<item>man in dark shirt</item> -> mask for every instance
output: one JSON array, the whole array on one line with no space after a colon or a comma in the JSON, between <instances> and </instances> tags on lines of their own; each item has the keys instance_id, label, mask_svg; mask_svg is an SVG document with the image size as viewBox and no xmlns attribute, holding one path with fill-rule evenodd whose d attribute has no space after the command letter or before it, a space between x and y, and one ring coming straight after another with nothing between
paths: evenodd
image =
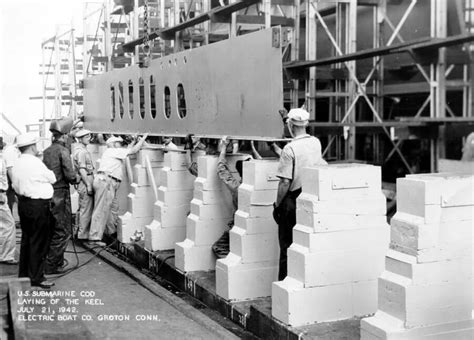
<instances>
[{"instance_id":1,"label":"man in dark shirt","mask_svg":"<svg viewBox=\"0 0 474 340\"><path fill-rule=\"evenodd\" d=\"M54 218L52 227L53 233L49 251L47 256L45 273L50 274L61 273L64 266L64 252L71 235L71 230L72 216L69 185L77 183L77 178L72 163L70 152L65 145L70 127L62 120L52 122L50 129L53 135L53 142L51 146L44 150L43 159L44 164L55 173L57 181L53 184L54 192L52 200L52 214Z\"/></svg>"}]
</instances>

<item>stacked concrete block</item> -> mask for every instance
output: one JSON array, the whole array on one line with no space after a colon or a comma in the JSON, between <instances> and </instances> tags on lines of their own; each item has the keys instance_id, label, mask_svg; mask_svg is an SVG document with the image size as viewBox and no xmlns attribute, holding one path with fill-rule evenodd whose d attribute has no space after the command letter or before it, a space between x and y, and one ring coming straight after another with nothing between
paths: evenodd
<instances>
[{"instance_id":1,"label":"stacked concrete block","mask_svg":"<svg viewBox=\"0 0 474 340\"><path fill-rule=\"evenodd\" d=\"M439 339L473 339L474 334L473 273L473 257L474 174L432 174L408 176L397 180L397 212L391 221L391 239L390 248L385 261L385 270L379 279L378 296L378 310L374 316L361 321L361 339L418 339L422 338Z\"/></svg>"},{"instance_id":2,"label":"stacked concrete block","mask_svg":"<svg viewBox=\"0 0 474 340\"><path fill-rule=\"evenodd\" d=\"M160 174L161 184L158 190L158 199L154 205L154 217L152 222L145 227L145 248L154 251L159 250L174 249L175 243L184 240L186 235L186 218L190 211L190 203L193 196L194 181L195 177L188 172L188 161L185 153L176 151L170 151L165 154L164 165Z\"/></svg>"},{"instance_id":3,"label":"stacked concrete block","mask_svg":"<svg viewBox=\"0 0 474 340\"><path fill-rule=\"evenodd\" d=\"M186 222L186 239L182 242L177 243L175 247L175 264L177 268L183 271L210 270L214 270L216 259L212 251L212 244L219 239L222 234L227 228L228 222L233 219L233 211L232 198L230 192L217 175L218 156L203 156L198 158L198 176L194 183L194 187L193 198L191 202L191 210ZM235 169L235 163L240 159L246 159L249 155L234 154L236 155L227 155L226 159L230 169ZM238 176L237 171L233 174Z\"/></svg>"},{"instance_id":4,"label":"stacked concrete block","mask_svg":"<svg viewBox=\"0 0 474 340\"><path fill-rule=\"evenodd\" d=\"M237 213L235 213L234 226L230 232L230 253L226 258L218 260L216 264L216 291L218 295L228 300L242 300L270 296L272 282L277 279L278 271L279 248L278 241L278 227L272 218L273 204L276 198L279 179L275 175L278 165L278 161L264 160L254 160L244 163L243 170L243 182L239 189L238 196L239 200Z\"/></svg>"},{"instance_id":5,"label":"stacked concrete block","mask_svg":"<svg viewBox=\"0 0 474 340\"><path fill-rule=\"evenodd\" d=\"M293 326L347 319L374 313L377 308L377 279L384 269L384 259L389 245L389 228L386 222L386 200L381 189L381 174L380 167L360 164L341 164L304 169L302 173L302 192L297 200L297 223L293 230L293 243L288 250L288 276L282 281L272 283L272 315L285 323Z\"/></svg>"},{"instance_id":6,"label":"stacked concrete block","mask_svg":"<svg viewBox=\"0 0 474 340\"><path fill-rule=\"evenodd\" d=\"M127 190L127 210L123 215L119 216L119 222L117 230L117 236L119 241L123 243L127 243L131 242L131 237L137 232L144 233L145 226L149 224L153 219L153 209L155 198L153 183L148 173L146 159L148 159L150 164L156 186L160 185L160 170L164 164L164 154L161 149L151 148L144 148L138 152L136 159L135 164L132 168L133 181L127 188L122 182L123 190Z\"/></svg>"}]
</instances>

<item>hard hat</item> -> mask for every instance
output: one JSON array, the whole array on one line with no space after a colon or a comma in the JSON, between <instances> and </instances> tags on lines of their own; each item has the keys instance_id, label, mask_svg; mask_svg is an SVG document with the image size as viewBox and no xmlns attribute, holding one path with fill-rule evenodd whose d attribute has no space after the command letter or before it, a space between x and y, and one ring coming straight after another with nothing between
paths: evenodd
<instances>
[{"instance_id":1,"label":"hard hat","mask_svg":"<svg viewBox=\"0 0 474 340\"><path fill-rule=\"evenodd\" d=\"M111 137L107 139L106 144L111 144L117 142L123 142L123 139L121 137L111 136Z\"/></svg>"},{"instance_id":2,"label":"hard hat","mask_svg":"<svg viewBox=\"0 0 474 340\"><path fill-rule=\"evenodd\" d=\"M17 147L23 147L35 144L38 142L38 139L34 134L28 133L24 134L22 134L18 136L17 137Z\"/></svg>"},{"instance_id":3,"label":"hard hat","mask_svg":"<svg viewBox=\"0 0 474 340\"><path fill-rule=\"evenodd\" d=\"M64 117L60 119L55 119L51 121L49 130L53 132L58 132L62 134L66 134L69 133L73 125L73 121L72 118L68 117Z\"/></svg>"},{"instance_id":4,"label":"hard hat","mask_svg":"<svg viewBox=\"0 0 474 340\"><path fill-rule=\"evenodd\" d=\"M306 126L308 123L310 114L306 110L299 108L295 108L297 109L291 109L288 114L288 119L293 125L300 126Z\"/></svg>"},{"instance_id":5,"label":"hard hat","mask_svg":"<svg viewBox=\"0 0 474 340\"><path fill-rule=\"evenodd\" d=\"M92 133L90 132L92 131L90 131L86 129L83 129L79 130L75 133L75 137L78 138L80 138L85 136Z\"/></svg>"}]
</instances>

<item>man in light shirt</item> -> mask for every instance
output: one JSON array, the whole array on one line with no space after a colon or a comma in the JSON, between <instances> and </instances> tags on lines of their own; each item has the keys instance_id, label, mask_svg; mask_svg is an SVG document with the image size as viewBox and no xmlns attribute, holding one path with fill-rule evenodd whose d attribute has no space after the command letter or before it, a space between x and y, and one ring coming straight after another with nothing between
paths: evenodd
<instances>
[{"instance_id":1,"label":"man in light shirt","mask_svg":"<svg viewBox=\"0 0 474 340\"><path fill-rule=\"evenodd\" d=\"M7 194L8 184L6 164L2 153L0 156L0 263L15 265L19 262L15 260L16 238L16 233L15 224L12 213L7 204ZM0 136L0 150L3 150L3 140Z\"/></svg>"},{"instance_id":2,"label":"man in light shirt","mask_svg":"<svg viewBox=\"0 0 474 340\"><path fill-rule=\"evenodd\" d=\"M279 272L278 279L283 280L287 275L287 250L292 242L292 232L296 222L296 200L302 190L301 177L301 172L304 167L309 167L323 164L327 164L322 157L320 140L315 137L311 136L306 133L306 127L309 121L309 114L305 109L291 109L287 117L288 131L294 139L284 147L281 154L278 169L276 176L280 178L273 215L278 227L280 251Z\"/></svg>"},{"instance_id":3,"label":"man in light shirt","mask_svg":"<svg viewBox=\"0 0 474 340\"><path fill-rule=\"evenodd\" d=\"M29 277L32 285L47 288L54 286L54 283L45 280L44 273L46 256L48 252L51 239L51 219L53 218L50 211L50 203L54 192L52 184L56 182L56 178L53 172L47 168L41 160L35 156L38 152L36 144L38 140L34 135L28 134L18 135L17 141L17 145L21 153L12 170L12 185L18 197L18 209L22 233L20 254L19 277Z\"/></svg>"},{"instance_id":4,"label":"man in light shirt","mask_svg":"<svg viewBox=\"0 0 474 340\"><path fill-rule=\"evenodd\" d=\"M93 183L94 195L94 206L89 236L89 241L101 246L106 245L101 242L104 233L111 235L115 233L118 219L118 203L116 199L116 194L122 180L123 167L123 161L131 154L138 152L142 147L148 134L145 134L137 143L130 148L122 148L122 138L113 136L106 141L107 147L102 156L97 174L94 179Z\"/></svg>"}]
</instances>

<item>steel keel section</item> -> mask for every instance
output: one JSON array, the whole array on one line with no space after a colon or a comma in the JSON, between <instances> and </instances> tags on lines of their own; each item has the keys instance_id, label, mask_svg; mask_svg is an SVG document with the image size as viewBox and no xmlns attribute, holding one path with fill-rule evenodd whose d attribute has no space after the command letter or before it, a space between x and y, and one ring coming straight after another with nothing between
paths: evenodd
<instances>
[{"instance_id":1,"label":"steel keel section","mask_svg":"<svg viewBox=\"0 0 474 340\"><path fill-rule=\"evenodd\" d=\"M280 45L275 41L275 37L279 37L279 26L219 42L200 48L181 52L151 61L149 67L141 68L136 65L112 71L86 79L84 92L85 102L85 127L95 132L112 133L149 133L153 135L165 135L178 136L193 133L199 136L216 137L225 135L245 139L265 139L265 137L280 137L282 133L281 120L277 112L283 106L282 58ZM186 115L181 119L178 105L183 108L183 100L178 99L178 95L183 93L184 89ZM170 108L169 118L166 117L165 104ZM130 80L133 84L133 91L129 91ZM169 88L169 101L164 97Z\"/></svg>"}]
</instances>

